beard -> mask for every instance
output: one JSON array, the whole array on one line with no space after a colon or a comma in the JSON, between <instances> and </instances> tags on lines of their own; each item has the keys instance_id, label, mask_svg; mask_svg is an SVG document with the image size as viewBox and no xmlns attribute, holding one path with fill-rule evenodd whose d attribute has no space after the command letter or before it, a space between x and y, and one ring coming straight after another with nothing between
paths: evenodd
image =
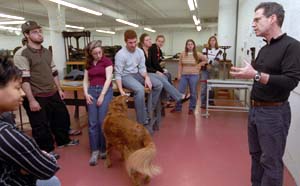
<instances>
[{"instance_id":1,"label":"beard","mask_svg":"<svg viewBox=\"0 0 300 186\"><path fill-rule=\"evenodd\" d=\"M28 39L33 43L38 45L42 44L44 40L43 37L37 38L29 37Z\"/></svg>"},{"instance_id":2,"label":"beard","mask_svg":"<svg viewBox=\"0 0 300 186\"><path fill-rule=\"evenodd\" d=\"M43 43L43 39L39 40L32 40L31 39L32 43L37 44L42 44Z\"/></svg>"}]
</instances>

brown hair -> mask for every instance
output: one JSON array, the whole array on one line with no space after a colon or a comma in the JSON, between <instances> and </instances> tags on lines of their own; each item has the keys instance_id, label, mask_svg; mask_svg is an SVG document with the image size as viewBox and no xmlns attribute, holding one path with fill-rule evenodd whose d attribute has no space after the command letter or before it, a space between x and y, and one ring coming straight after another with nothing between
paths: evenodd
<instances>
[{"instance_id":1,"label":"brown hair","mask_svg":"<svg viewBox=\"0 0 300 186\"><path fill-rule=\"evenodd\" d=\"M216 36L211 36L208 40L208 49L211 50L212 48L211 44L210 43L211 39L215 39L216 42L215 47L217 50L219 47L218 42Z\"/></svg>"},{"instance_id":2,"label":"brown hair","mask_svg":"<svg viewBox=\"0 0 300 186\"><path fill-rule=\"evenodd\" d=\"M275 2L262 2L264 3L260 3L255 9L255 13L258 9L262 9L264 10L263 15L267 17L269 17L274 14L276 15L277 19L277 23L279 27L281 27L283 23L284 20L285 12L282 6L282 5L279 4Z\"/></svg>"},{"instance_id":3,"label":"brown hair","mask_svg":"<svg viewBox=\"0 0 300 186\"><path fill-rule=\"evenodd\" d=\"M165 39L164 35L160 35L162 34L158 35L157 34L156 41L160 38L163 38L165 41Z\"/></svg>"},{"instance_id":4,"label":"brown hair","mask_svg":"<svg viewBox=\"0 0 300 186\"><path fill-rule=\"evenodd\" d=\"M143 45L145 37L150 36L146 33L144 33L140 36L138 46L140 48L144 47L143 46Z\"/></svg>"},{"instance_id":5,"label":"brown hair","mask_svg":"<svg viewBox=\"0 0 300 186\"><path fill-rule=\"evenodd\" d=\"M126 43L128 39L132 39L137 38L137 35L135 31L133 30L126 30L124 34L124 39Z\"/></svg>"},{"instance_id":6,"label":"brown hair","mask_svg":"<svg viewBox=\"0 0 300 186\"><path fill-rule=\"evenodd\" d=\"M91 41L90 44L89 42L85 49L86 59L86 69L89 69L90 68L92 64L94 59L92 55L92 51L96 48L101 48L101 49L103 53L102 45L102 41L100 40L93 40L95 41Z\"/></svg>"},{"instance_id":7,"label":"brown hair","mask_svg":"<svg viewBox=\"0 0 300 186\"><path fill-rule=\"evenodd\" d=\"M193 55L197 63L198 63L199 59L199 57L197 53L196 46L195 42L193 41L195 40L189 39L186 41L185 48L185 53L186 57L188 54L188 50L187 46L188 42L192 42L194 46L193 51Z\"/></svg>"}]
</instances>

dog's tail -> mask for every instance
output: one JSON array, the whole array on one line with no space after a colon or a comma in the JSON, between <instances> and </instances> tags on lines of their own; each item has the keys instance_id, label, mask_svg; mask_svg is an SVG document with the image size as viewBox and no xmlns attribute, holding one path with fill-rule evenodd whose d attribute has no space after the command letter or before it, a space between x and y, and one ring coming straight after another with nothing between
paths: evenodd
<instances>
[{"instance_id":1,"label":"dog's tail","mask_svg":"<svg viewBox=\"0 0 300 186\"><path fill-rule=\"evenodd\" d=\"M147 146L132 153L128 158L126 162L126 167L127 171L129 174L130 176L131 171L136 171L142 174L146 175L150 177L157 175L161 172L160 167L156 166L152 164L152 161L156 154L156 148L154 143L152 142L150 142Z\"/></svg>"}]
</instances>

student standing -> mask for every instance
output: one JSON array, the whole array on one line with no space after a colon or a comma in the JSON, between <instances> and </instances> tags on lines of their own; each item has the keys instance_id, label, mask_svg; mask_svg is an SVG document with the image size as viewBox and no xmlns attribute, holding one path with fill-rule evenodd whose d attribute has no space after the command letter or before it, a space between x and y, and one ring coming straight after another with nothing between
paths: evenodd
<instances>
[{"instance_id":1,"label":"student standing","mask_svg":"<svg viewBox=\"0 0 300 186\"><path fill-rule=\"evenodd\" d=\"M92 166L96 165L99 155L103 160L106 156L105 152L106 150L106 144L102 129L102 124L108 110L109 104L113 96L112 83L111 84L113 71L112 62L109 58L105 57L103 53L103 49L101 47L101 41L92 41L87 45L86 50L87 57L86 68L84 72L84 78L83 83L84 93L88 107L88 115L89 137L91 151L91 155L89 163Z\"/></svg>"},{"instance_id":2,"label":"student standing","mask_svg":"<svg viewBox=\"0 0 300 186\"><path fill-rule=\"evenodd\" d=\"M32 130L33 137L41 149L51 153L54 149L54 138L58 147L73 146L79 144L79 140L71 140L69 137L70 119L68 111L63 101L64 97L64 94L61 88L58 76L58 72L52 58L52 55L50 51L42 46L44 40L41 26L34 21L26 21L22 26L22 31L27 40L27 44L17 51L14 57L14 64L23 72L22 76L23 78L22 87L26 95L23 105L29 118Z\"/></svg>"},{"instance_id":3,"label":"student standing","mask_svg":"<svg viewBox=\"0 0 300 186\"><path fill-rule=\"evenodd\" d=\"M179 86L178 88L180 93L184 94L186 90L187 87L189 87L190 95L189 109L188 114L193 114L194 111L196 106L197 98L197 87L199 79L199 73L201 66L205 65L207 63L206 58L204 55L199 52L196 51L196 48L195 43L192 39L188 39L186 42L185 47L185 51L181 53L179 62L178 67L178 72ZM181 102L177 102L175 108L170 111L173 112L180 112L182 109L182 104Z\"/></svg>"}]
</instances>

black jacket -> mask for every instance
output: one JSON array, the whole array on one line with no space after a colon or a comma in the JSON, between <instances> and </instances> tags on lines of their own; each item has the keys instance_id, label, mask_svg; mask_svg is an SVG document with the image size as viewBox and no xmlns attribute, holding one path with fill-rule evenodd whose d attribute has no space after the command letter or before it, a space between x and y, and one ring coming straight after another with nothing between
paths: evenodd
<instances>
[{"instance_id":1,"label":"black jacket","mask_svg":"<svg viewBox=\"0 0 300 186\"><path fill-rule=\"evenodd\" d=\"M160 67L160 62L161 62L163 58L161 49L157 47L157 45L156 44L152 44L148 51L148 60L146 60L146 62L147 72L152 73L156 73L156 71L164 72L161 66ZM159 54L159 58L158 56Z\"/></svg>"}]
</instances>

